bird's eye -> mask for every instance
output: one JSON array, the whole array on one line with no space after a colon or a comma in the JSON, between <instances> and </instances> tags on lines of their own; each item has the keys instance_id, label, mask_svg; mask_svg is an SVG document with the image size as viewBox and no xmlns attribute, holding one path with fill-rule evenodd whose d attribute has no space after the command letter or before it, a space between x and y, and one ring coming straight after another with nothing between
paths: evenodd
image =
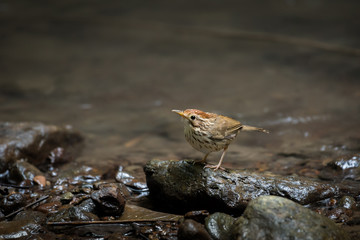
<instances>
[{"instance_id":1,"label":"bird's eye","mask_svg":"<svg viewBox=\"0 0 360 240\"><path fill-rule=\"evenodd\" d=\"M193 115L191 116L190 117L191 120L195 120L196 117Z\"/></svg>"}]
</instances>

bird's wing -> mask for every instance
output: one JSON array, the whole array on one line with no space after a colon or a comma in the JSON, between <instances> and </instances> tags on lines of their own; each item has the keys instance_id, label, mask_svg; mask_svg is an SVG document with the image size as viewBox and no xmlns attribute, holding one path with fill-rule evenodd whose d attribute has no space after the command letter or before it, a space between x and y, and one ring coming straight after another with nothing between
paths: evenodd
<instances>
[{"instance_id":1,"label":"bird's wing","mask_svg":"<svg viewBox=\"0 0 360 240\"><path fill-rule=\"evenodd\" d=\"M233 138L238 132L241 129L242 125L239 121L234 120L234 119L223 116L218 116L220 117L217 117L213 126L210 130L213 134L212 134L211 138L215 140L221 140L225 138Z\"/></svg>"}]
</instances>

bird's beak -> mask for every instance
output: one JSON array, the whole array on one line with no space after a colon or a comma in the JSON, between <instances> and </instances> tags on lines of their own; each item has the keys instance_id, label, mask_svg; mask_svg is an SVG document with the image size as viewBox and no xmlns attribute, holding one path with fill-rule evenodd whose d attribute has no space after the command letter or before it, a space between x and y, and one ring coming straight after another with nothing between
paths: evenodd
<instances>
[{"instance_id":1,"label":"bird's beak","mask_svg":"<svg viewBox=\"0 0 360 240\"><path fill-rule=\"evenodd\" d=\"M188 118L185 116L183 111L179 110L172 110L172 112L174 112L178 114L182 117L186 119Z\"/></svg>"}]
</instances>

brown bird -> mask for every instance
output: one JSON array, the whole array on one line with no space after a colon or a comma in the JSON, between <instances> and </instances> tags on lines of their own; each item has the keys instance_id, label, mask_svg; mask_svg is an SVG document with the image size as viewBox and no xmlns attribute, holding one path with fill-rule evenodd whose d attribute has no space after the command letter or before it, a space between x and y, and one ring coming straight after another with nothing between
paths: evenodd
<instances>
[{"instance_id":1,"label":"brown bird","mask_svg":"<svg viewBox=\"0 0 360 240\"><path fill-rule=\"evenodd\" d=\"M236 137L239 131L257 131L266 133L270 133L267 130L260 128L244 125L240 122L231 118L213 113L205 112L195 109L187 109L183 111L179 110L171 110L184 118L184 129L185 137L192 147L201 152L206 153L201 163L206 163L207 156L212 152L223 150L219 163L216 165L206 165L207 168L214 168L216 170L220 168L224 170L221 166L223 160L227 149L229 145Z\"/></svg>"}]
</instances>

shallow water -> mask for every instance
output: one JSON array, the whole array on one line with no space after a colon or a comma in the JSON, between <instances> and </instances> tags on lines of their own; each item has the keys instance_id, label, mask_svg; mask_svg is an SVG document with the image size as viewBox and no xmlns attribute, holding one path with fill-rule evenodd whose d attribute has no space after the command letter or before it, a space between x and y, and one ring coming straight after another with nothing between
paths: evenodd
<instances>
[{"instance_id":1,"label":"shallow water","mask_svg":"<svg viewBox=\"0 0 360 240\"><path fill-rule=\"evenodd\" d=\"M157 3L109 1L105 4L97 1L62 1L57 3L20 1L1 1L0 6L0 121L37 121L59 125L71 125L86 136L86 148L77 163L105 168L120 164L142 178L142 166L152 158L166 159L201 158L202 154L191 148L184 139L182 122L170 109L196 108L233 117L247 124L269 129L272 134L242 133L230 147L223 167L240 168L253 168L283 173L316 176L315 170L321 170L328 161L339 155L360 151L360 45L358 1L265 1L260 5L235 1L210 2L157 1ZM207 159L216 163L221 153L215 153ZM297 172L300 167L305 172Z\"/></svg>"}]
</instances>

